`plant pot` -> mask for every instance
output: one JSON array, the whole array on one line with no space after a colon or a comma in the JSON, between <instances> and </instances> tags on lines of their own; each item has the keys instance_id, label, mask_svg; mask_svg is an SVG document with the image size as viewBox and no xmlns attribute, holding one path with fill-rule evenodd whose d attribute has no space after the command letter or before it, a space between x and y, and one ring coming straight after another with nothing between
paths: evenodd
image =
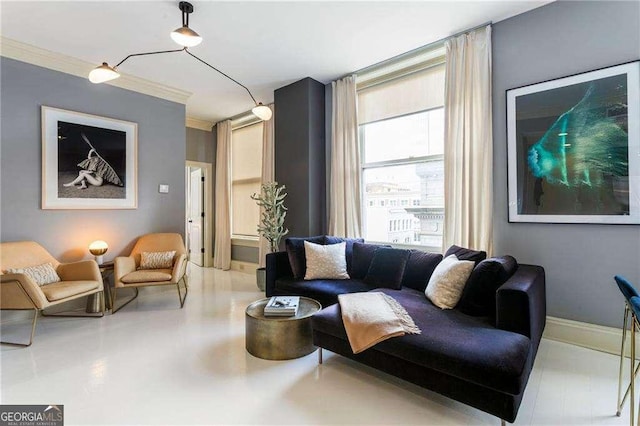
<instances>
[{"instance_id":1,"label":"plant pot","mask_svg":"<svg viewBox=\"0 0 640 426\"><path fill-rule=\"evenodd\" d=\"M266 268L260 268L256 269L256 275L257 285L260 291L265 291L266 283Z\"/></svg>"}]
</instances>

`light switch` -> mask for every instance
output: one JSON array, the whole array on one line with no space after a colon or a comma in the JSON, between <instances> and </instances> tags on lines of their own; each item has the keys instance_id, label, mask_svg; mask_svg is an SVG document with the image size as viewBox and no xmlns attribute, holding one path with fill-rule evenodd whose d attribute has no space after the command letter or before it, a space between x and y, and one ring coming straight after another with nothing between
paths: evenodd
<instances>
[{"instance_id":1,"label":"light switch","mask_svg":"<svg viewBox=\"0 0 640 426\"><path fill-rule=\"evenodd\" d=\"M159 187L159 192L162 193L169 193L169 185L165 184L160 184Z\"/></svg>"}]
</instances>

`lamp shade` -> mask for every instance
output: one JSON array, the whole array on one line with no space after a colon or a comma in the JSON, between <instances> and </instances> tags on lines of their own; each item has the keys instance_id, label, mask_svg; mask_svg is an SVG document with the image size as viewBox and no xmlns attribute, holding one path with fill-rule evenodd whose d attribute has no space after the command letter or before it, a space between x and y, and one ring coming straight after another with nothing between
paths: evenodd
<instances>
[{"instance_id":1,"label":"lamp shade","mask_svg":"<svg viewBox=\"0 0 640 426\"><path fill-rule=\"evenodd\" d=\"M95 256L99 256L104 254L108 251L108 246L106 242L101 240L96 240L98 241L93 241L89 246L89 250L91 254Z\"/></svg>"},{"instance_id":2,"label":"lamp shade","mask_svg":"<svg viewBox=\"0 0 640 426\"><path fill-rule=\"evenodd\" d=\"M104 61L101 65L93 69L89 74L88 78L92 83L97 84L109 81L120 77L120 75L115 69L111 67Z\"/></svg>"},{"instance_id":3,"label":"lamp shade","mask_svg":"<svg viewBox=\"0 0 640 426\"><path fill-rule=\"evenodd\" d=\"M185 47L191 47L199 45L202 41L202 37L200 36L194 31L187 26L183 26L175 30L170 34L172 39L178 44Z\"/></svg>"},{"instance_id":4,"label":"lamp shade","mask_svg":"<svg viewBox=\"0 0 640 426\"><path fill-rule=\"evenodd\" d=\"M264 121L266 121L270 120L272 116L272 112L270 108L266 106L261 103L260 102L257 106L252 109L253 114Z\"/></svg>"}]
</instances>

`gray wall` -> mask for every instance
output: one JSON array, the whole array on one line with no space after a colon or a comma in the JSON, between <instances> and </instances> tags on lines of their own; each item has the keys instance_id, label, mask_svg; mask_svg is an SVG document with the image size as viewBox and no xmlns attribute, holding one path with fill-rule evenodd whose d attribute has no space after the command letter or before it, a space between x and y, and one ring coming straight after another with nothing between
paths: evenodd
<instances>
[{"instance_id":1,"label":"gray wall","mask_svg":"<svg viewBox=\"0 0 640 426\"><path fill-rule=\"evenodd\" d=\"M231 259L233 260L252 263L259 263L259 249L256 247L252 247L237 245L232 244L231 251Z\"/></svg>"},{"instance_id":2,"label":"gray wall","mask_svg":"<svg viewBox=\"0 0 640 426\"><path fill-rule=\"evenodd\" d=\"M1 73L1 115L0 152L1 202L0 241L36 240L60 260L71 261L91 257L87 252L88 243L96 239L106 240L110 247L106 260L127 252L140 234L159 231L184 233L185 195L184 190L185 144L185 110L184 105L106 85L94 85L86 79L50 70L3 57L0 61ZM131 210L41 210L41 116L40 109L43 105L130 121L138 123L138 208ZM161 183L170 185L169 194L160 194L157 187Z\"/></svg>"},{"instance_id":3,"label":"gray wall","mask_svg":"<svg viewBox=\"0 0 640 426\"><path fill-rule=\"evenodd\" d=\"M615 2L563 1L556 2L498 23L493 27L493 96L494 166L495 252L512 254L522 263L532 263L544 266L547 274L547 293L548 315L615 327L621 326L622 299L613 280L614 274L622 274L640 287L640 226L620 225L526 224L508 224L507 204L506 114L505 91L512 88L622 63L640 58L640 2Z\"/></svg>"},{"instance_id":4,"label":"gray wall","mask_svg":"<svg viewBox=\"0 0 640 426\"><path fill-rule=\"evenodd\" d=\"M216 150L216 146L214 142L215 134L209 131L187 127L186 130L186 159L190 161L209 163L215 165Z\"/></svg>"},{"instance_id":5,"label":"gray wall","mask_svg":"<svg viewBox=\"0 0 640 426\"><path fill-rule=\"evenodd\" d=\"M275 178L281 184L286 185L288 195L285 203L289 208L285 224L290 231L289 236L306 236L322 234L325 230L326 211L325 114L325 85L308 77L299 81L278 89L274 93L276 110L275 119Z\"/></svg>"}]
</instances>

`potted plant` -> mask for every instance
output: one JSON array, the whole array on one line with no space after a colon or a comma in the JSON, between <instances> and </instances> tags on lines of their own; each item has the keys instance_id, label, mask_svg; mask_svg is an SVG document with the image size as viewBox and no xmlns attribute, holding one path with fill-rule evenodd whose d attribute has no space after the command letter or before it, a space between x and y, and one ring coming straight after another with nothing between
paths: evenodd
<instances>
[{"instance_id":1,"label":"potted plant","mask_svg":"<svg viewBox=\"0 0 640 426\"><path fill-rule=\"evenodd\" d=\"M260 194L255 193L250 197L257 202L258 206L262 208L261 218L257 228L257 233L269 242L270 252L273 253L278 251L281 239L285 235L290 231L283 227L287 209L284 205L284 199L288 193L283 191L287 188L283 185L279 187L277 182L269 182L262 185ZM263 292L265 288L266 276L266 268L258 268L256 272L258 288Z\"/></svg>"}]
</instances>

